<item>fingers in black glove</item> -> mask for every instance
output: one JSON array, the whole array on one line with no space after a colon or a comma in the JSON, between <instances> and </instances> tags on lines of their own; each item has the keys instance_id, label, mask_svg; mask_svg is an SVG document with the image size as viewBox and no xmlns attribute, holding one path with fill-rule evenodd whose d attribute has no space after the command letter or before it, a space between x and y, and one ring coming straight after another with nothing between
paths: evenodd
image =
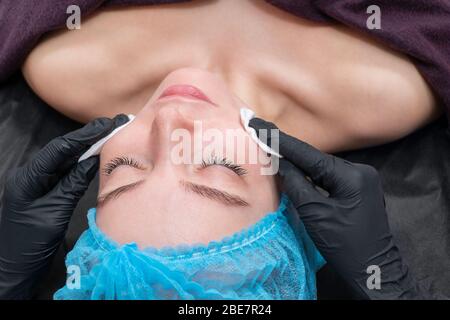
<instances>
[{"instance_id":1,"label":"fingers in black glove","mask_svg":"<svg viewBox=\"0 0 450 320\"><path fill-rule=\"evenodd\" d=\"M380 179L376 170L368 165L352 163L334 156L323 153L310 145L280 131L278 137L278 141L271 141L269 136L268 144L278 143L280 153L284 158L280 159L279 174L282 179L283 191L288 194L314 243L324 257L351 287L358 298L369 299L405 299L421 298L425 296L408 272L408 268L403 264L401 256L393 241L388 222ZM380 289L370 289L367 283L370 275L367 270L374 267L380 269ZM276 125L254 117L249 125L258 131L277 129ZM328 192L329 196L319 193L314 185L322 187ZM311 178L312 184L305 176Z\"/></svg>"},{"instance_id":2,"label":"fingers in black glove","mask_svg":"<svg viewBox=\"0 0 450 320\"><path fill-rule=\"evenodd\" d=\"M6 182L0 224L0 299L22 299L31 297L33 289L48 266L64 236L72 214L78 202L98 170L98 157L91 157L77 164L78 157L91 145L108 134L117 127L127 122L129 117L120 115L113 119L101 118L90 123L78 130L53 140L48 144L27 164L11 174Z\"/></svg>"},{"instance_id":3,"label":"fingers in black glove","mask_svg":"<svg viewBox=\"0 0 450 320\"><path fill-rule=\"evenodd\" d=\"M304 142L286 134L280 130L277 141L272 141L269 134L268 141L269 147L274 143L279 143L279 150L280 154L308 176L314 183L327 191L331 197L340 198L344 198L349 196L369 178L376 180L378 178L378 174L374 168L370 166L362 164L355 164L329 154L323 153L312 146ZM259 130L278 129L276 125L259 118L253 118L248 125L252 126L259 134ZM279 175L283 175L281 167Z\"/></svg>"},{"instance_id":4,"label":"fingers in black glove","mask_svg":"<svg viewBox=\"0 0 450 320\"><path fill-rule=\"evenodd\" d=\"M308 201L313 201L319 199L323 197L320 193L315 187L305 176L303 172L296 167L290 162L284 159L280 159L279 170L279 175L281 178L283 185L283 189L287 192L290 199L308 199ZM293 204L297 207L297 204Z\"/></svg>"},{"instance_id":5,"label":"fingers in black glove","mask_svg":"<svg viewBox=\"0 0 450 320\"><path fill-rule=\"evenodd\" d=\"M98 156L94 156L87 159L81 162L76 164L74 168L64 177L60 180L54 189L61 193L61 197L71 197L67 200L77 201L82 197L89 186L90 182L95 176L98 170L99 162Z\"/></svg>"},{"instance_id":6,"label":"fingers in black glove","mask_svg":"<svg viewBox=\"0 0 450 320\"><path fill-rule=\"evenodd\" d=\"M69 133L64 136L56 138L50 142L34 156L30 163L23 167L12 173L8 179L13 179L12 184L16 185L15 192L22 190L22 197L25 199L33 199L42 196L51 190L56 184L76 162L80 155L91 145L108 134L117 127L127 122L129 118L125 115L121 114L112 119L106 118L100 118L93 121L78 130Z\"/></svg>"}]
</instances>

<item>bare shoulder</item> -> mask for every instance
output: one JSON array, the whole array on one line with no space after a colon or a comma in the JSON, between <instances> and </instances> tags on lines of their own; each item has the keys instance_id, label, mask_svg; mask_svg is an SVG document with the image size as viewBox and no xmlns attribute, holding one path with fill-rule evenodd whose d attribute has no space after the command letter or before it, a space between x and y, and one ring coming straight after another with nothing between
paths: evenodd
<instances>
[{"instance_id":1,"label":"bare shoulder","mask_svg":"<svg viewBox=\"0 0 450 320\"><path fill-rule=\"evenodd\" d=\"M368 37L341 26L331 26L319 29L309 42L303 44L311 53L301 59L306 62L301 70L292 75L302 74L302 81L290 80L299 88L291 87L290 92L302 94L297 96L298 104L288 108L289 116L281 115L278 121L290 133L311 143L326 151L332 152L353 149L382 144L399 139L423 126L436 118L443 112L437 104L432 89L409 58ZM301 53L301 46L296 50Z\"/></svg>"},{"instance_id":2,"label":"bare shoulder","mask_svg":"<svg viewBox=\"0 0 450 320\"><path fill-rule=\"evenodd\" d=\"M132 91L138 90L144 83L137 83L137 77L128 76L143 66L131 56L123 56L118 39L128 39L120 32L112 32L115 24L108 23L111 18L109 12L100 12L84 21L81 30L62 30L47 34L30 53L22 66L22 72L26 80L35 93L51 106L60 112L75 120L86 122L95 117L113 115L129 109L128 104L135 103L134 99L138 99L141 106L143 100ZM102 26L106 29L102 31ZM128 52L132 52L131 48Z\"/></svg>"}]
</instances>

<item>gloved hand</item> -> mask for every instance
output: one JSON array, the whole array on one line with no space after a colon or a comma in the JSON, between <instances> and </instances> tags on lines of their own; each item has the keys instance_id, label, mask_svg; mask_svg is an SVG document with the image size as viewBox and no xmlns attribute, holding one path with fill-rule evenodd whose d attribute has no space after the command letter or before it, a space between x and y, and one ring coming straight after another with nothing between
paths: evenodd
<instances>
[{"instance_id":1,"label":"gloved hand","mask_svg":"<svg viewBox=\"0 0 450 320\"><path fill-rule=\"evenodd\" d=\"M399 251L395 245L389 228L382 187L377 171L371 166L353 163L331 155L323 153L311 146L297 139L279 131L279 141L270 141L270 133L268 144L279 143L279 152L284 158L280 159L279 169L283 190L289 197L296 209L307 231L321 254L352 288L358 299L412 299L427 298L408 273L408 268L403 262ZM249 123L257 132L261 129L278 129L275 125L255 117ZM376 282L369 278L374 272L370 265L381 270L380 289L376 289ZM329 193L318 192L317 185ZM367 279L375 288L367 286Z\"/></svg>"},{"instance_id":2,"label":"gloved hand","mask_svg":"<svg viewBox=\"0 0 450 320\"><path fill-rule=\"evenodd\" d=\"M128 121L128 117L124 115L117 115L114 119L102 118L96 119L80 129L61 137L56 138L49 143L24 167L19 168L8 177L5 184L0 224L0 299L26 299L31 298L33 289L47 268L64 237L74 209L98 170L98 157L92 157L77 164L78 157L91 145L108 134L114 129Z\"/></svg>"}]
</instances>

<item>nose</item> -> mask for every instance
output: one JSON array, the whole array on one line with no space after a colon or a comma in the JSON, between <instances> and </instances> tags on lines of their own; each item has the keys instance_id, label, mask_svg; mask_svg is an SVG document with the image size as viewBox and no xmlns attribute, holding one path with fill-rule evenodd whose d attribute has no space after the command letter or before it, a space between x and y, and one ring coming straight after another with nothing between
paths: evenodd
<instances>
[{"instance_id":1,"label":"nose","mask_svg":"<svg viewBox=\"0 0 450 320\"><path fill-rule=\"evenodd\" d=\"M151 147L153 151L155 166L168 168L174 165L182 163L182 160L186 160L193 153L192 142L195 128L193 120L185 116L181 110L182 106L165 106L156 110L150 134Z\"/></svg>"}]
</instances>

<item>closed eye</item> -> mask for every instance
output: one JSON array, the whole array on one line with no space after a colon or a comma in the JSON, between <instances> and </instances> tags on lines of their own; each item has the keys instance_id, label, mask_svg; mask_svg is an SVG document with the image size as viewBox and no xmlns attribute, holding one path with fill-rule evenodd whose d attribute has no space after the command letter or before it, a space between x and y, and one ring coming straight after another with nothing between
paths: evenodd
<instances>
[{"instance_id":1,"label":"closed eye","mask_svg":"<svg viewBox=\"0 0 450 320\"><path fill-rule=\"evenodd\" d=\"M125 156L122 156L114 158L107 163L105 165L102 170L103 174L108 175L109 175L117 168L121 166L128 166L133 167L140 170L144 170L145 168L142 164L133 158L132 158Z\"/></svg>"},{"instance_id":2,"label":"closed eye","mask_svg":"<svg viewBox=\"0 0 450 320\"><path fill-rule=\"evenodd\" d=\"M219 165L224 167L234 172L237 176L242 176L247 174L247 170L242 167L238 165L233 163L226 158L219 158L215 156L211 156L209 159L205 160L202 161L201 167L202 169L206 168L210 166Z\"/></svg>"}]
</instances>

